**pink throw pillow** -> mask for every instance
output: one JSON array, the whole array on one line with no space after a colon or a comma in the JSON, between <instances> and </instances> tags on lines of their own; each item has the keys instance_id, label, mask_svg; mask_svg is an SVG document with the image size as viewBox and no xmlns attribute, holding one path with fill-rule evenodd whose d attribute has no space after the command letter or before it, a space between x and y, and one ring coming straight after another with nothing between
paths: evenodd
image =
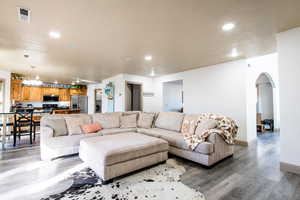
<instances>
[{"instance_id":1,"label":"pink throw pillow","mask_svg":"<svg viewBox=\"0 0 300 200\"><path fill-rule=\"evenodd\" d=\"M102 130L102 128L100 124L98 123L94 123L90 124L85 124L81 125L81 128L82 130L85 134L98 132L98 131Z\"/></svg>"}]
</instances>

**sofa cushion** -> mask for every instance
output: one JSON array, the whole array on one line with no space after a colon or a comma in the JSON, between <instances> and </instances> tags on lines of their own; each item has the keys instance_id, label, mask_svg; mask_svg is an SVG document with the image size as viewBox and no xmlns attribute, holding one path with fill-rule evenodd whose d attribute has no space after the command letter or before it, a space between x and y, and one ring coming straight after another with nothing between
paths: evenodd
<instances>
[{"instance_id":1,"label":"sofa cushion","mask_svg":"<svg viewBox=\"0 0 300 200\"><path fill-rule=\"evenodd\" d=\"M195 130L197 126L198 120L200 116L201 115L193 114L185 114L182 124L181 131L183 133L187 133L191 135L193 135L195 132Z\"/></svg>"},{"instance_id":2,"label":"sofa cushion","mask_svg":"<svg viewBox=\"0 0 300 200\"><path fill-rule=\"evenodd\" d=\"M138 120L137 125L139 128L152 128L153 122L155 117L155 113L147 113L144 112L140 113Z\"/></svg>"},{"instance_id":3,"label":"sofa cushion","mask_svg":"<svg viewBox=\"0 0 300 200\"><path fill-rule=\"evenodd\" d=\"M93 121L93 123L99 123L103 129L114 128L119 128L120 126L120 116L123 114L120 112L116 112L112 113L96 114L92 115Z\"/></svg>"},{"instance_id":4,"label":"sofa cushion","mask_svg":"<svg viewBox=\"0 0 300 200\"><path fill-rule=\"evenodd\" d=\"M132 132L115 135L112 135L100 137L96 137L85 139L80 142L81 149L86 151L90 155L96 157L95 159L101 164L107 166L142 157L160 152L164 152L168 151L168 144L166 141L156 138L147 136Z\"/></svg>"},{"instance_id":5,"label":"sofa cushion","mask_svg":"<svg viewBox=\"0 0 300 200\"><path fill-rule=\"evenodd\" d=\"M181 149L192 151L204 154L210 154L214 152L214 146L212 143L206 142L201 143L193 150L189 149L188 144L186 143L182 134L178 133L177 134L171 133L165 130L161 130L160 134L160 138L161 138L167 141L171 147L172 146Z\"/></svg>"},{"instance_id":6,"label":"sofa cushion","mask_svg":"<svg viewBox=\"0 0 300 200\"><path fill-rule=\"evenodd\" d=\"M88 124L85 124L81 125L82 132L86 134L93 133L95 133L101 130L102 128L99 123L92 123Z\"/></svg>"},{"instance_id":7,"label":"sofa cushion","mask_svg":"<svg viewBox=\"0 0 300 200\"><path fill-rule=\"evenodd\" d=\"M74 116L68 115L70 116L66 116L65 119L68 131L68 135L76 135L81 134L83 133L81 127L81 125L91 123L91 121L89 117L83 116Z\"/></svg>"},{"instance_id":8,"label":"sofa cushion","mask_svg":"<svg viewBox=\"0 0 300 200\"><path fill-rule=\"evenodd\" d=\"M159 113L157 120L156 118L155 126L156 128L160 128L164 129L171 130L179 132L181 129L182 123L184 116L184 114L183 113L173 112L163 112Z\"/></svg>"},{"instance_id":9,"label":"sofa cushion","mask_svg":"<svg viewBox=\"0 0 300 200\"><path fill-rule=\"evenodd\" d=\"M126 111L122 113L123 117L125 115L129 115L136 114L138 118L138 115L142 112L140 111Z\"/></svg>"},{"instance_id":10,"label":"sofa cushion","mask_svg":"<svg viewBox=\"0 0 300 200\"><path fill-rule=\"evenodd\" d=\"M120 127L123 128L136 128L137 126L137 114L132 114L128 115L125 115L120 117Z\"/></svg>"},{"instance_id":11,"label":"sofa cushion","mask_svg":"<svg viewBox=\"0 0 300 200\"><path fill-rule=\"evenodd\" d=\"M53 137L63 136L67 136L68 135L68 131L67 129L65 120L63 116L53 116L53 115L51 116L43 117L41 121L41 126L49 127L49 128L53 129Z\"/></svg>"},{"instance_id":12,"label":"sofa cushion","mask_svg":"<svg viewBox=\"0 0 300 200\"><path fill-rule=\"evenodd\" d=\"M54 149L62 148L73 147L79 146L80 142L80 140L85 138L97 136L101 136L101 134L99 133L94 133L90 134L84 134L68 136L54 137L48 140L47 143L48 146Z\"/></svg>"},{"instance_id":13,"label":"sofa cushion","mask_svg":"<svg viewBox=\"0 0 300 200\"><path fill-rule=\"evenodd\" d=\"M201 135L204 131L218 127L217 126L217 121L212 119L205 119L200 122L198 124L196 128L195 133L197 135Z\"/></svg>"},{"instance_id":14,"label":"sofa cushion","mask_svg":"<svg viewBox=\"0 0 300 200\"><path fill-rule=\"evenodd\" d=\"M178 132L166 130L167 129L154 128L148 129L142 128L138 128L137 131L138 132L149 136L161 138L162 133L161 135L161 133L165 131L166 132L170 133L171 134L179 134Z\"/></svg>"},{"instance_id":15,"label":"sofa cushion","mask_svg":"<svg viewBox=\"0 0 300 200\"><path fill-rule=\"evenodd\" d=\"M136 132L136 128L114 128L110 129L103 129L97 132L103 135L108 135L120 133L129 132Z\"/></svg>"},{"instance_id":16,"label":"sofa cushion","mask_svg":"<svg viewBox=\"0 0 300 200\"><path fill-rule=\"evenodd\" d=\"M186 143L182 134L174 131L165 130L165 129L154 128L150 129L146 129L138 128L138 132L149 136L156 137L166 140L169 144L171 146L181 149L192 151L193 150L190 150L187 143ZM199 144L194 151L199 153L206 154L210 154L214 152L214 146L213 144L208 142L204 142L204 143Z\"/></svg>"}]
</instances>

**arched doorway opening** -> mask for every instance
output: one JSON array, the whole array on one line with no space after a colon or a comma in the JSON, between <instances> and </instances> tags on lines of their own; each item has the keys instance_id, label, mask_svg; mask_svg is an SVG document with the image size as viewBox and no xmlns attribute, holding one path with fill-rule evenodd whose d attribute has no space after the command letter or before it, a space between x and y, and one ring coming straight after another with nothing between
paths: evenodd
<instances>
[{"instance_id":1,"label":"arched doorway opening","mask_svg":"<svg viewBox=\"0 0 300 200\"><path fill-rule=\"evenodd\" d=\"M256 125L257 135L269 132L274 132L275 122L275 115L274 113L276 108L274 102L274 91L275 85L270 75L266 73L261 73L258 77L255 84L256 84L257 97L256 106Z\"/></svg>"}]
</instances>

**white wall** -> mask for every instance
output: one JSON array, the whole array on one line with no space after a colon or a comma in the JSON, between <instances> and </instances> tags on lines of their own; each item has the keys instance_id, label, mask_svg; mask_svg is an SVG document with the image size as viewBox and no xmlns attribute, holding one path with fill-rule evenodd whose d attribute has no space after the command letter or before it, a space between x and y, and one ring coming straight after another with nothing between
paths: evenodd
<instances>
[{"instance_id":1,"label":"white wall","mask_svg":"<svg viewBox=\"0 0 300 200\"><path fill-rule=\"evenodd\" d=\"M114 83L115 89L115 111L125 111L125 85L126 81L132 82L135 83L141 83L142 85L142 89L143 93L146 92L152 92L153 90L153 83L152 78L134 75L126 74L120 74L113 77L103 80L103 87L110 82ZM142 101L143 99L143 111L148 112L152 111L153 109L153 98L155 97L149 97L143 96ZM102 106L102 110L103 112L107 112L107 98L105 94L103 96Z\"/></svg>"},{"instance_id":2,"label":"white wall","mask_svg":"<svg viewBox=\"0 0 300 200\"><path fill-rule=\"evenodd\" d=\"M182 99L183 85L183 81L171 81L173 82L169 82L163 83L163 106L164 106L163 110L166 111L179 111L183 108Z\"/></svg>"},{"instance_id":3,"label":"white wall","mask_svg":"<svg viewBox=\"0 0 300 200\"><path fill-rule=\"evenodd\" d=\"M9 112L10 110L11 103L10 100L10 95L11 79L11 72L4 71L0 71L0 79L3 79L4 81L4 112Z\"/></svg>"},{"instance_id":4,"label":"white wall","mask_svg":"<svg viewBox=\"0 0 300 200\"><path fill-rule=\"evenodd\" d=\"M183 85L185 84L184 75L183 71L179 73L177 73L163 76L159 77L153 79L153 91L155 95L154 96L153 100L153 104L151 107L151 111L154 112L161 112L163 109L163 83L166 82L176 81L181 80L183 81ZM184 95L185 97L185 94Z\"/></svg>"},{"instance_id":5,"label":"white wall","mask_svg":"<svg viewBox=\"0 0 300 200\"><path fill-rule=\"evenodd\" d=\"M155 87L155 111L161 111L163 107L162 103L163 93L162 85L165 82L177 80L183 80L184 100L184 113L214 113L228 116L236 120L239 126L239 139L242 140L247 141L246 115L246 76L247 64L245 60L240 60L238 61L225 63L221 64L178 73L160 77L154 79Z\"/></svg>"},{"instance_id":6,"label":"white wall","mask_svg":"<svg viewBox=\"0 0 300 200\"><path fill-rule=\"evenodd\" d=\"M280 160L285 163L300 166L300 128L299 124L300 118L300 108L299 110L300 94L299 90L300 82L300 58L299 54L300 50L300 28L296 28L285 32L279 33L277 37L277 45L278 49L279 61L279 70L280 92L281 122L281 147L281 156Z\"/></svg>"},{"instance_id":7,"label":"white wall","mask_svg":"<svg viewBox=\"0 0 300 200\"><path fill-rule=\"evenodd\" d=\"M120 111L124 111L125 107L124 102L124 94L125 84L123 76L123 74L120 74L113 77L106 79L102 81L104 89L107 83L111 82L114 84L115 88L114 102L115 106L115 110L116 112ZM108 102L107 96L103 91L102 108L102 112L107 112L108 108L108 106L107 108Z\"/></svg>"},{"instance_id":8,"label":"white wall","mask_svg":"<svg viewBox=\"0 0 300 200\"><path fill-rule=\"evenodd\" d=\"M184 113L214 113L228 116L237 121L239 128L239 140L250 142L256 138L256 107L257 95L255 82L261 73L265 73L273 79L275 86L273 90L275 127L279 127L279 99L277 53L246 60L240 60L196 69L154 78L145 77L126 74L121 74L105 80L104 79L103 83L113 82L116 87L116 111L125 111L125 81L129 81L143 84L143 92L154 92L154 97L143 97L144 107L144 111L149 112L161 112L163 109L163 83L172 81L183 80L184 102ZM103 111L106 112L105 107L106 102L104 97L103 102Z\"/></svg>"},{"instance_id":9,"label":"white wall","mask_svg":"<svg viewBox=\"0 0 300 200\"><path fill-rule=\"evenodd\" d=\"M153 79L148 77L133 75L128 74L124 74L123 79L124 77L124 92L125 90L125 81L136 83L141 83L142 85L142 92L145 93L153 92ZM143 104L143 111L147 112L151 112L153 109L153 105L154 97L152 96L144 96L144 94L142 98ZM124 99L124 106L125 104L125 97Z\"/></svg>"},{"instance_id":10,"label":"white wall","mask_svg":"<svg viewBox=\"0 0 300 200\"><path fill-rule=\"evenodd\" d=\"M87 87L88 103L88 113L91 114L95 113L95 90L98 89L103 89L104 87L105 86L101 83L97 83L99 84L89 84Z\"/></svg>"},{"instance_id":11,"label":"white wall","mask_svg":"<svg viewBox=\"0 0 300 200\"><path fill-rule=\"evenodd\" d=\"M247 125L248 141L255 140L257 136L256 131L256 109L257 95L256 82L259 76L263 73L271 80L273 81L273 101L274 123L274 128L278 130L280 122L279 109L279 92L278 69L278 55L276 53L249 59L247 61L248 65L246 73L247 73L247 78L246 82L247 88Z\"/></svg>"}]
</instances>

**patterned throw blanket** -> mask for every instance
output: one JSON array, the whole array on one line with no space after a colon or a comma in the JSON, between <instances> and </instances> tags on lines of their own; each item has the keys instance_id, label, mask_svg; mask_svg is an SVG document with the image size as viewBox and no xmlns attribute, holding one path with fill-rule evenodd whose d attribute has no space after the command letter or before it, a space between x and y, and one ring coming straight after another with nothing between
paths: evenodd
<instances>
[{"instance_id":1,"label":"patterned throw blanket","mask_svg":"<svg viewBox=\"0 0 300 200\"><path fill-rule=\"evenodd\" d=\"M215 115L216 114L201 114L197 120L184 120L182 126L182 131L181 131L184 137L185 142L186 142L191 150L194 150L200 143L204 142L209 135L213 133L216 133L222 137L226 143L230 144L234 144L234 139L237 137L238 127L234 120L233 120L228 117ZM217 124L216 128L204 130L201 134L195 134L195 130L198 124L205 120L210 120L208 119L215 120Z\"/></svg>"}]
</instances>

